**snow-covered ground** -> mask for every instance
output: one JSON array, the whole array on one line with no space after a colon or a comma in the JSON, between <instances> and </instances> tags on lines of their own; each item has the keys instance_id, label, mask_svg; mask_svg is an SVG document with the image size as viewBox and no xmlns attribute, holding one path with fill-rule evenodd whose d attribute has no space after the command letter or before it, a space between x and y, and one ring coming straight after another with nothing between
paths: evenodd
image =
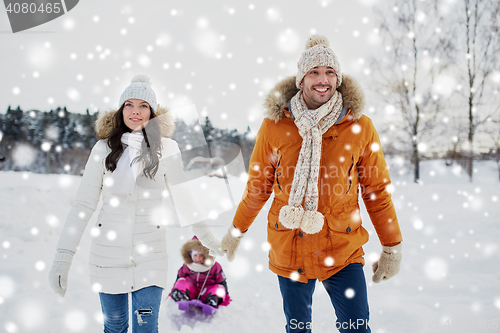
<instances>
[{"instance_id":1,"label":"snow-covered ground","mask_svg":"<svg viewBox=\"0 0 500 333\"><path fill-rule=\"evenodd\" d=\"M365 269L368 285L372 332L477 332L500 331L500 204L500 184L495 163L478 161L474 183L470 184L464 172L445 166L442 161L422 162L422 186L413 183L410 175L399 175L391 169L394 188L393 196L404 238L402 267L400 273L391 280L377 284L371 283L371 264L378 256L381 248L367 215L363 215L364 225L373 235L365 248L367 263ZM5 172L0 173L0 332L102 332L102 318L98 297L89 284L87 263L91 236L89 227L74 258L70 273L68 291L63 299L49 288L47 279L59 234L81 178L74 176ZM218 259L227 275L229 291L233 301L228 307L222 308L213 316L189 316L178 310L171 299L163 301L160 320L160 332L284 332L285 321L276 277L267 267L267 253L263 245L266 239L266 217L270 201L258 217L244 239L235 261L230 263L224 258ZM314 332L335 332L335 316L327 294L319 283L314 295L313 316ZM190 229L168 227L169 283L173 284L177 270L182 263L179 250L182 244L192 236ZM213 222L215 234L222 238L231 221L234 209L219 214ZM219 199L217 193L228 193L221 179L208 178L203 181L212 192L210 199ZM231 190L240 198L244 185L240 179L233 177Z\"/></svg>"}]
</instances>

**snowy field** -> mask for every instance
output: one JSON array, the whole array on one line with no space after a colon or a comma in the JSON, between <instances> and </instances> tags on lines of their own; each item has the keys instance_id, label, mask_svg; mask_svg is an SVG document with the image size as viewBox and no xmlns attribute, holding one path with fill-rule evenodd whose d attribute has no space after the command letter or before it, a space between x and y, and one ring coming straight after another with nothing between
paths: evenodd
<instances>
[{"instance_id":1,"label":"snowy field","mask_svg":"<svg viewBox=\"0 0 500 333\"><path fill-rule=\"evenodd\" d=\"M399 175L392 169L392 178L395 189L393 196L404 238L402 267L400 273L391 280L377 284L371 283L371 264L379 255L381 247L367 215L363 215L364 225L373 236L365 247L367 265L365 269L368 285L372 332L479 332L500 331L500 204L500 186L495 162L477 162L474 184L469 183L464 172L444 165L441 160L422 163L422 185L414 184L410 175ZM62 225L72 203L80 178L75 176L43 175L28 173L0 172L0 332L102 332L102 319L98 297L89 284L87 263L91 236L89 227L73 260L66 297L62 298L50 289L47 278ZM228 307L222 308L213 316L198 314L189 316L178 310L171 299L163 301L160 318L160 332L284 332L285 321L276 276L268 270L265 247L266 217L270 200L245 237L235 261L230 263L224 258L218 259L226 273L229 291L233 301ZM313 332L336 332L334 312L325 289L318 283L314 296L313 315ZM172 226L168 229L169 285L173 284L177 270L181 266L180 247L192 235L189 230ZM213 222L215 234L222 238L232 220L234 209L218 215ZM208 178L204 180L211 192L210 200L219 199L218 193L228 193L221 179ZM241 196L245 183L234 177L231 188L237 198Z\"/></svg>"}]
</instances>

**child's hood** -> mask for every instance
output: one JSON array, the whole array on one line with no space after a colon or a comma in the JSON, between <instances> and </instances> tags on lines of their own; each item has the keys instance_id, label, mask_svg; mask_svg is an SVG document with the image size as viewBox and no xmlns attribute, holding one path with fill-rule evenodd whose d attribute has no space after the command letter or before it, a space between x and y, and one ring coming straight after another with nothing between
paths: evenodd
<instances>
[{"instance_id":1,"label":"child's hood","mask_svg":"<svg viewBox=\"0 0 500 333\"><path fill-rule=\"evenodd\" d=\"M193 264L193 261L190 254L191 250L195 250L199 252L204 255L205 259L204 266L209 267L214 263L215 258L209 254L209 249L203 246L195 235L191 240L187 241L181 248L181 254L185 263L188 265Z\"/></svg>"}]
</instances>

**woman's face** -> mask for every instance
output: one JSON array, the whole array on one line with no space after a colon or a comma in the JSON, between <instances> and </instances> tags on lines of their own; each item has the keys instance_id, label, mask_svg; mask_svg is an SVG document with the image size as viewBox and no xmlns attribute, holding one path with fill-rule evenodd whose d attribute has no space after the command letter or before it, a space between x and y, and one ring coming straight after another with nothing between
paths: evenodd
<instances>
[{"instance_id":1,"label":"woman's face","mask_svg":"<svg viewBox=\"0 0 500 333\"><path fill-rule=\"evenodd\" d=\"M148 103L142 100L138 99L130 99L125 101L123 111L123 120L126 126L133 131L138 130L145 127L147 122L150 118L151 114L150 107Z\"/></svg>"}]
</instances>

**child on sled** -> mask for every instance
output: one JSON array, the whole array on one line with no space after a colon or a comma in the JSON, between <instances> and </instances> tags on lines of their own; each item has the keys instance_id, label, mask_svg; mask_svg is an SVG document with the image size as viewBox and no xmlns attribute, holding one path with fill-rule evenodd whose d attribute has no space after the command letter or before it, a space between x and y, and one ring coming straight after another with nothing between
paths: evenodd
<instances>
[{"instance_id":1,"label":"child on sled","mask_svg":"<svg viewBox=\"0 0 500 333\"><path fill-rule=\"evenodd\" d=\"M171 294L172 299L177 302L184 300L200 299L204 303L217 308L221 305L226 306L231 300L228 293L226 278L221 266L218 262L216 262L214 257L209 255L209 249L203 246L195 235L193 238L185 243L181 249L181 254L185 263L182 266L178 271L177 279L172 289Z\"/></svg>"}]
</instances>

